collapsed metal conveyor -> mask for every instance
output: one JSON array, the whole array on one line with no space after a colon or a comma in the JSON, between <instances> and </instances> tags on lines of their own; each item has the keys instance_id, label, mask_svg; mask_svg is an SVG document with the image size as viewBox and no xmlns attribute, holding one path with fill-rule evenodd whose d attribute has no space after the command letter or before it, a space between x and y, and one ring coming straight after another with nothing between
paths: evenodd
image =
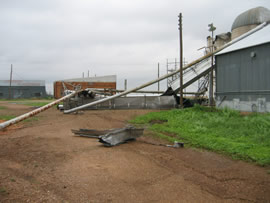
<instances>
[{"instance_id":1,"label":"collapsed metal conveyor","mask_svg":"<svg viewBox=\"0 0 270 203\"><path fill-rule=\"evenodd\" d=\"M184 72L183 77L183 89L187 87L193 83L198 80L202 77L208 74L211 70L211 56L207 58L190 67L187 71ZM178 77L177 79L173 81L170 87L162 94L163 96L174 95L178 93L180 89L180 78Z\"/></svg>"},{"instance_id":2,"label":"collapsed metal conveyor","mask_svg":"<svg viewBox=\"0 0 270 203\"><path fill-rule=\"evenodd\" d=\"M91 106L94 106L101 103L112 100L116 98L120 97L144 88L163 80L176 74L180 72L180 68L178 70L151 81L134 88L126 91L119 94L114 95L91 103L85 104L81 106L73 108L74 109L65 110L64 113L70 113L75 112L79 110L84 109ZM239 41L256 32L264 27L269 23L265 22L264 22L248 32L231 41L213 52L206 55L198 59L183 67L183 71L197 64L199 65L199 63L209 58L213 55ZM195 78L200 76L197 75L197 76L189 81L191 83L192 80L195 80ZM206 68L206 72L211 70L205 66ZM205 73L200 73L203 74ZM187 82L186 85L188 84Z\"/></svg>"},{"instance_id":3,"label":"collapsed metal conveyor","mask_svg":"<svg viewBox=\"0 0 270 203\"><path fill-rule=\"evenodd\" d=\"M147 83L140 85L141 86L126 91L97 101L95 101L91 103L85 104L81 106L73 108L74 109L65 110L64 113L71 113L92 106L94 106L101 103L112 100L116 98L120 97L139 90L149 86L153 84L163 80L176 74L180 72L180 69L179 69L175 71L158 78ZM198 59L183 67L183 71L203 61L222 50L241 40L254 33L261 29L267 25L267 22L265 22L246 33L231 41L213 52L206 55ZM206 70L192 79L188 82L186 84L190 83L194 80L195 81L200 76L208 71L210 71L208 67L207 69L207 64L206 66ZM176 92L177 88L177 86L175 90Z\"/></svg>"},{"instance_id":4,"label":"collapsed metal conveyor","mask_svg":"<svg viewBox=\"0 0 270 203\"><path fill-rule=\"evenodd\" d=\"M81 109L83 109L87 107L93 106L97 104L112 100L112 99L120 97L144 88L174 75L180 72L180 70L177 70L173 72L151 81L140 86L115 95L107 98L103 99L87 104L65 111L64 112L64 113L68 113L75 112ZM25 114L12 119L0 124L0 130L19 122L27 118L35 115L41 112L46 110L56 104L78 93L80 91L76 91L71 94L64 97L58 100L46 105L45 106ZM248 32L231 41L223 46L212 53L210 53L198 59L187 65L182 69L185 70L203 61L222 50L241 40L254 33L268 25L268 23L264 22ZM205 65L206 69L206 70L189 81L184 84L187 85L198 78L204 74L208 74L205 72L210 71ZM174 92L175 91L177 90L177 84L175 88Z\"/></svg>"}]
</instances>

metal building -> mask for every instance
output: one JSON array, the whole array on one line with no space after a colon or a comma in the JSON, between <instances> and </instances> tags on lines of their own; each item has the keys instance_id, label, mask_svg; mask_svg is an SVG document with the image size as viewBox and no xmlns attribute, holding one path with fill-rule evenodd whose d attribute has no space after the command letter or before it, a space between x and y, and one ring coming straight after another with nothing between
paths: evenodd
<instances>
[{"instance_id":1,"label":"metal building","mask_svg":"<svg viewBox=\"0 0 270 203\"><path fill-rule=\"evenodd\" d=\"M47 96L46 91L45 85L45 81L43 80L12 80L11 85L10 87L10 80L0 80L0 98L3 99L7 99L9 98L13 99L22 98L43 98Z\"/></svg>"},{"instance_id":2,"label":"metal building","mask_svg":"<svg viewBox=\"0 0 270 203\"><path fill-rule=\"evenodd\" d=\"M216 54L216 107L227 107L242 111L265 112L270 112L270 24L264 28L258 31L246 38Z\"/></svg>"}]
</instances>

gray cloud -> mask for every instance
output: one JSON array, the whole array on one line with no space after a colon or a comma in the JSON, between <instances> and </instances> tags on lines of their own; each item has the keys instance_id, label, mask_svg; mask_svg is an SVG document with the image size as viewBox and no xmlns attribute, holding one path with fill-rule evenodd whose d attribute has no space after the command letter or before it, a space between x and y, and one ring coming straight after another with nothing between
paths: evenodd
<instances>
[{"instance_id":1,"label":"gray cloud","mask_svg":"<svg viewBox=\"0 0 270 203\"><path fill-rule=\"evenodd\" d=\"M122 88L123 80L127 78L131 87L152 79L156 76L157 63L160 62L164 74L166 58L174 58L179 56L178 39L178 13L183 12L184 52L186 60L190 61L202 55L197 49L205 45L206 37L209 33L206 26L213 21L217 29L217 33L230 31L233 21L237 15L246 10L258 6L264 6L270 9L270 2L266 0L235 1L229 0L222 0L218 1L210 0L201 1L197 0L184 1L174 0L140 0L136 1L104 0L93 0L89 1L79 0L72 0L68 1L62 0L11 0L7 1L0 1L0 79L7 79L9 75L10 63L14 64L15 77L20 77L24 79L44 79L49 82L59 79L78 77L88 70L94 75L117 74L119 81L119 88Z\"/></svg>"}]
</instances>

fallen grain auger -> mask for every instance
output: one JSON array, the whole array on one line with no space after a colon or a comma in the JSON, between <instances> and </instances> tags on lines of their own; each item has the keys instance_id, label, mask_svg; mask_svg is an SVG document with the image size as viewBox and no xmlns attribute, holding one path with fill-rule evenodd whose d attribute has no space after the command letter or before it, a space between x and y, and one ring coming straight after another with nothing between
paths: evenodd
<instances>
[{"instance_id":1,"label":"fallen grain auger","mask_svg":"<svg viewBox=\"0 0 270 203\"><path fill-rule=\"evenodd\" d=\"M0 130L24 120L35 115L44 111L61 102L66 99L71 97L77 94L83 90L77 90L79 91L74 91L67 95L61 98L46 105L34 110L27 113L19 116L17 117L2 123L0 123Z\"/></svg>"}]
</instances>

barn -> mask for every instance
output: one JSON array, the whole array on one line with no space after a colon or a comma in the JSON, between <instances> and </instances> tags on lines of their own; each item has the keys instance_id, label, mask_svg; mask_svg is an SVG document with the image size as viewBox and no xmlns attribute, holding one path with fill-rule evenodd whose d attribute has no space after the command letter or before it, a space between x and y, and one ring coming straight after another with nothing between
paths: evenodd
<instances>
[{"instance_id":1,"label":"barn","mask_svg":"<svg viewBox=\"0 0 270 203\"><path fill-rule=\"evenodd\" d=\"M46 91L45 85L45 81L43 80L11 80L13 81L7 80L0 80L0 99L6 99L31 98L43 98L47 96Z\"/></svg>"},{"instance_id":2,"label":"barn","mask_svg":"<svg viewBox=\"0 0 270 203\"><path fill-rule=\"evenodd\" d=\"M256 112L270 112L270 38L270 24L262 29L233 45L223 50L216 55L216 107L227 107L241 111Z\"/></svg>"}]
</instances>

